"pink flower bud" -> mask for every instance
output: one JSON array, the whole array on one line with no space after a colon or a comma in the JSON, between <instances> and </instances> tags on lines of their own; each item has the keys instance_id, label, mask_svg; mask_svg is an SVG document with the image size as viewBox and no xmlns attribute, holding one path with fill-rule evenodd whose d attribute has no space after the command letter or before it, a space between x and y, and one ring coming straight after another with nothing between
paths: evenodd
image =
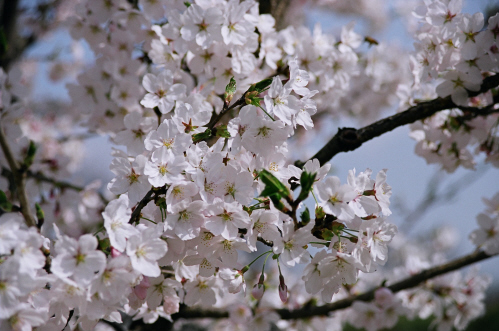
<instances>
[{"instance_id":1,"label":"pink flower bud","mask_svg":"<svg viewBox=\"0 0 499 331\"><path fill-rule=\"evenodd\" d=\"M164 311L166 314L171 315L178 312L179 310L179 305L180 299L176 296L167 296L169 297L164 297L163 306Z\"/></svg>"},{"instance_id":2,"label":"pink flower bud","mask_svg":"<svg viewBox=\"0 0 499 331\"><path fill-rule=\"evenodd\" d=\"M383 287L376 290L375 295L375 300L376 304L383 308L386 307L391 306L394 301L394 297L393 293L387 288Z\"/></svg>"},{"instance_id":3,"label":"pink flower bud","mask_svg":"<svg viewBox=\"0 0 499 331\"><path fill-rule=\"evenodd\" d=\"M135 286L133 289L134 294L140 299L144 301L147 295L147 290L150 286L149 280L147 276L144 276L142 280L139 285Z\"/></svg>"},{"instance_id":4,"label":"pink flower bud","mask_svg":"<svg viewBox=\"0 0 499 331\"><path fill-rule=\"evenodd\" d=\"M257 300L260 300L263 296L265 290L265 286L262 284L255 284L251 292L253 297Z\"/></svg>"},{"instance_id":5,"label":"pink flower bud","mask_svg":"<svg viewBox=\"0 0 499 331\"><path fill-rule=\"evenodd\" d=\"M279 285L279 296L282 302L285 303L286 303L287 299L287 287L284 283L284 285Z\"/></svg>"},{"instance_id":6,"label":"pink flower bud","mask_svg":"<svg viewBox=\"0 0 499 331\"><path fill-rule=\"evenodd\" d=\"M111 256L114 258L120 256L122 253L113 247L111 247Z\"/></svg>"}]
</instances>

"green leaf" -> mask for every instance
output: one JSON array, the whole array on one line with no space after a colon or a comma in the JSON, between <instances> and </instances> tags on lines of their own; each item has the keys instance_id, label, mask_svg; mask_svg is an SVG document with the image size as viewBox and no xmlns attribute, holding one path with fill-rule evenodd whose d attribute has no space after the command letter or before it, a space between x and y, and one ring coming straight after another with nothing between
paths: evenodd
<instances>
[{"instance_id":1,"label":"green leaf","mask_svg":"<svg viewBox=\"0 0 499 331\"><path fill-rule=\"evenodd\" d=\"M159 198L155 203L157 206L165 210L167 209L166 199L164 198Z\"/></svg>"},{"instance_id":2,"label":"green leaf","mask_svg":"<svg viewBox=\"0 0 499 331\"><path fill-rule=\"evenodd\" d=\"M227 85L225 89L224 98L226 105L228 105L232 99L236 91L236 82L234 78L235 77L231 77L229 84Z\"/></svg>"},{"instance_id":3,"label":"green leaf","mask_svg":"<svg viewBox=\"0 0 499 331\"><path fill-rule=\"evenodd\" d=\"M304 224L302 225L307 225L310 221L310 212L307 206L306 209L301 213L300 218L301 216L301 222Z\"/></svg>"},{"instance_id":4,"label":"green leaf","mask_svg":"<svg viewBox=\"0 0 499 331\"><path fill-rule=\"evenodd\" d=\"M279 194L273 194L269 196L269 197L273 203L275 208L279 210L283 211L285 208L284 204L280 201L281 197Z\"/></svg>"},{"instance_id":5,"label":"green leaf","mask_svg":"<svg viewBox=\"0 0 499 331\"><path fill-rule=\"evenodd\" d=\"M311 173L304 171L303 171L300 178L301 190L298 200L302 201L306 199L308 196L311 190L315 180L316 174L317 173Z\"/></svg>"},{"instance_id":6,"label":"green leaf","mask_svg":"<svg viewBox=\"0 0 499 331\"><path fill-rule=\"evenodd\" d=\"M40 205L37 203L35 203L36 214L36 218L37 216L38 220L40 220L44 219L44 212Z\"/></svg>"},{"instance_id":7,"label":"green leaf","mask_svg":"<svg viewBox=\"0 0 499 331\"><path fill-rule=\"evenodd\" d=\"M187 8L191 6L192 4L190 2L186 1L184 1L184 4Z\"/></svg>"},{"instance_id":8,"label":"green leaf","mask_svg":"<svg viewBox=\"0 0 499 331\"><path fill-rule=\"evenodd\" d=\"M40 229L42 226L44 222L44 218L45 218L43 209L41 207L38 203L35 203L36 216L38 221L37 223L37 227Z\"/></svg>"},{"instance_id":9,"label":"green leaf","mask_svg":"<svg viewBox=\"0 0 499 331\"><path fill-rule=\"evenodd\" d=\"M0 190L0 208L4 210L6 212L11 212L13 208L13 207L12 203L9 202L5 193L3 192L5 191Z\"/></svg>"},{"instance_id":10,"label":"green leaf","mask_svg":"<svg viewBox=\"0 0 499 331\"><path fill-rule=\"evenodd\" d=\"M195 134L192 137L192 139L194 143L197 143L204 140L209 139L212 135L212 133L210 129L206 129L205 131L201 133Z\"/></svg>"},{"instance_id":11,"label":"green leaf","mask_svg":"<svg viewBox=\"0 0 499 331\"><path fill-rule=\"evenodd\" d=\"M344 228L345 230L345 225L341 223L337 222L333 222L332 231L335 233L340 234L343 230Z\"/></svg>"},{"instance_id":12,"label":"green leaf","mask_svg":"<svg viewBox=\"0 0 499 331\"><path fill-rule=\"evenodd\" d=\"M104 252L109 252L111 246L109 238L103 238L98 241L99 245L99 248Z\"/></svg>"},{"instance_id":13,"label":"green leaf","mask_svg":"<svg viewBox=\"0 0 499 331\"><path fill-rule=\"evenodd\" d=\"M227 129L227 125L220 125L215 128L216 129L215 134L217 137L230 138L231 136Z\"/></svg>"},{"instance_id":14,"label":"green leaf","mask_svg":"<svg viewBox=\"0 0 499 331\"><path fill-rule=\"evenodd\" d=\"M264 98L255 97L253 99L252 97L250 104L256 106L256 107L260 107L261 102L263 99Z\"/></svg>"},{"instance_id":15,"label":"green leaf","mask_svg":"<svg viewBox=\"0 0 499 331\"><path fill-rule=\"evenodd\" d=\"M330 230L326 229L323 229L322 232L322 238L327 241L329 241L334 237L334 233Z\"/></svg>"},{"instance_id":16,"label":"green leaf","mask_svg":"<svg viewBox=\"0 0 499 331\"><path fill-rule=\"evenodd\" d=\"M255 91L259 93L263 92L268 86L270 86L273 80L273 78L267 78L255 84L251 85L248 91L249 92Z\"/></svg>"},{"instance_id":17,"label":"green leaf","mask_svg":"<svg viewBox=\"0 0 499 331\"><path fill-rule=\"evenodd\" d=\"M258 95L259 92L255 91L250 92L246 93L245 98L245 103L249 105L253 105L259 107L261 102L262 98L259 98Z\"/></svg>"},{"instance_id":18,"label":"green leaf","mask_svg":"<svg viewBox=\"0 0 499 331\"><path fill-rule=\"evenodd\" d=\"M315 210L315 215L317 220L322 219L326 216L326 214L321 206L317 206Z\"/></svg>"},{"instance_id":19,"label":"green leaf","mask_svg":"<svg viewBox=\"0 0 499 331\"><path fill-rule=\"evenodd\" d=\"M35 141L30 140L30 141L26 155L25 159L24 160L24 165L25 169L29 169L29 167L33 164L35 155L37 150L37 148L34 142Z\"/></svg>"},{"instance_id":20,"label":"green leaf","mask_svg":"<svg viewBox=\"0 0 499 331\"><path fill-rule=\"evenodd\" d=\"M281 197L286 197L290 195L289 189L278 179L272 174L268 171L264 169L264 170L260 171L259 176L263 183L266 185L264 190L261 192L260 196L268 196L272 198L273 195L278 195Z\"/></svg>"}]
</instances>

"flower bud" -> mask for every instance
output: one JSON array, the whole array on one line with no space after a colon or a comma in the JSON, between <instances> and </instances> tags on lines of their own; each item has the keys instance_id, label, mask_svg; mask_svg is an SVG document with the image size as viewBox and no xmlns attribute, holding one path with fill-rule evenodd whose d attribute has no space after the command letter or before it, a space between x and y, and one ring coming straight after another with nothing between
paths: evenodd
<instances>
[{"instance_id":1,"label":"flower bud","mask_svg":"<svg viewBox=\"0 0 499 331\"><path fill-rule=\"evenodd\" d=\"M111 256L114 258L120 256L122 253L120 251L113 247L111 247Z\"/></svg>"},{"instance_id":2,"label":"flower bud","mask_svg":"<svg viewBox=\"0 0 499 331\"><path fill-rule=\"evenodd\" d=\"M147 295L147 290L150 286L149 278L147 276L143 276L143 278L139 285L135 286L133 289L134 294L141 300L145 300L145 299Z\"/></svg>"},{"instance_id":3,"label":"flower bud","mask_svg":"<svg viewBox=\"0 0 499 331\"><path fill-rule=\"evenodd\" d=\"M257 283L259 284L255 284L251 292L252 296L257 300L260 300L263 296L265 290L265 286L263 284Z\"/></svg>"},{"instance_id":4,"label":"flower bud","mask_svg":"<svg viewBox=\"0 0 499 331\"><path fill-rule=\"evenodd\" d=\"M286 303L287 299L287 287L284 283L284 285L279 285L279 290L278 290L280 298L283 303Z\"/></svg>"},{"instance_id":5,"label":"flower bud","mask_svg":"<svg viewBox=\"0 0 499 331\"><path fill-rule=\"evenodd\" d=\"M375 292L375 300L376 304L383 308L388 307L392 305L394 301L394 295L391 290L385 287L384 287L377 289Z\"/></svg>"},{"instance_id":6,"label":"flower bud","mask_svg":"<svg viewBox=\"0 0 499 331\"><path fill-rule=\"evenodd\" d=\"M163 299L163 308L165 313L169 315L171 315L178 312L179 310L179 304L180 300L179 297L175 296L165 296Z\"/></svg>"},{"instance_id":7,"label":"flower bud","mask_svg":"<svg viewBox=\"0 0 499 331\"><path fill-rule=\"evenodd\" d=\"M323 219L326 215L326 214L321 206L317 206L315 210L316 219Z\"/></svg>"}]
</instances>

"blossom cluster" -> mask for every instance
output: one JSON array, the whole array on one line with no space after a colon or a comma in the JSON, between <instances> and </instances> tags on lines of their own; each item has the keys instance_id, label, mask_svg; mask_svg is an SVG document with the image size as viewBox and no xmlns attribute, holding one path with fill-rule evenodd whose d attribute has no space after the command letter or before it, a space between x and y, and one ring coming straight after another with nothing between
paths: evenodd
<instances>
[{"instance_id":1,"label":"blossom cluster","mask_svg":"<svg viewBox=\"0 0 499 331\"><path fill-rule=\"evenodd\" d=\"M483 14L479 12L472 15L462 13L462 0L452 1L427 1L414 12L422 23L416 34L416 52L412 59L413 72L415 76L415 86L419 87L423 98L445 97L450 96L457 109L439 113L411 127L411 136L417 141L416 154L425 158L428 163L439 163L447 172L452 172L460 166L467 168L474 168L475 162L473 154L486 153L487 161L497 167L499 152L495 130L497 126L497 115L477 118L465 107L485 107L493 103L493 96L490 92L469 98L469 93L479 92L483 79L499 70L499 37L498 33L499 21L499 14L489 18L486 29ZM439 82L435 89L433 85L436 78ZM400 90L400 95L405 94ZM415 104L413 100L408 102Z\"/></svg>"},{"instance_id":2,"label":"blossom cluster","mask_svg":"<svg viewBox=\"0 0 499 331\"><path fill-rule=\"evenodd\" d=\"M499 194L496 194L491 200L485 199L484 200L488 207L485 213L480 213L477 217L477 222L480 227L472 232L469 237L473 244L482 249L488 254L493 255L499 253Z\"/></svg>"},{"instance_id":3,"label":"blossom cluster","mask_svg":"<svg viewBox=\"0 0 499 331\"><path fill-rule=\"evenodd\" d=\"M290 27L277 31L273 16L259 13L259 4L253 0L138 1L138 6L121 0L79 1L65 24L74 40L85 39L96 57L95 64L66 86L73 105L65 116L55 116L48 109L43 116L30 112L31 104L26 99L26 78L16 66L7 72L0 70L0 123L21 170L25 172L27 197L36 204L37 227L27 227L16 201L14 166L6 161L9 152L2 145L1 167L11 168L8 179L0 183L0 330L61 330L67 327L91 330L102 320L122 323L122 313L149 324L160 318L171 319L183 305L226 309L230 318L211 323L213 328L263 330L273 327L301 330L309 328L334 329L346 321L370 331L393 326L401 315L426 317L433 311L443 329L451 325L461 329L483 310L483 293L489 281L479 275L462 279L457 274L428 282L417 290L394 294L382 285L371 304L357 302L341 315L286 323L272 309L284 307L294 309L308 302L328 303L381 283L379 269L388 262L388 244L397 242L397 227L389 221L391 188L387 183L387 170L349 171L346 183L330 173L331 165L311 158L300 168L287 162L294 135L313 129L315 117L320 111L338 115L345 109L366 121L377 117L381 108L394 104L391 96L409 81L404 60L389 48L354 32L353 23L342 28L339 39L322 32L320 28ZM483 72L497 71L495 24L498 16L491 18L488 30L481 31L480 17L459 14L459 1L426 1L429 10L417 14L427 22L418 35L419 44L438 41L439 50L424 67L415 67L418 82L444 74L444 81L436 90L440 96L450 95L457 105L467 102L464 89L449 90L448 83L457 79L469 90L479 90ZM437 160L450 170L459 165L472 166L472 158L462 151L451 131L465 130L474 137L462 142L464 147L478 141L494 160L494 138L489 134L496 125L494 116L469 120L465 112L450 110L425 121L412 135L421 141L418 148L423 151L440 139L432 130L447 134L448 146L441 142L435 151L453 150L458 161ZM81 155L81 141L73 137L69 122L80 122L88 131L108 135L116 146L110 168L114 176L103 195L98 181L81 188L61 181L70 176ZM497 254L496 216L479 215L480 229L471 234L471 240L490 254ZM442 261L425 256L421 261L399 268L395 276L406 276ZM294 279L289 271L300 264L304 268L300 278ZM439 22L441 6L449 13L449 21ZM480 96L470 102L489 102L490 96ZM365 40L372 46L365 54L360 49ZM429 47L419 47L418 58Z\"/></svg>"},{"instance_id":4,"label":"blossom cluster","mask_svg":"<svg viewBox=\"0 0 499 331\"><path fill-rule=\"evenodd\" d=\"M258 239L272 245L270 253L284 266L310 263L304 279L311 294L321 293L328 303L343 285L356 283L358 271L371 272L387 261L387 246L396 232L396 227L388 223L390 188L386 183L386 170L380 171L374 181L370 171L349 175L348 183L342 185L337 177L326 177L330 164L321 168L316 160L308 162L302 170L292 165L286 166L287 141L298 125L309 129L313 127L311 116L317 111L313 96L319 91L309 89L309 81L318 78L299 68L300 59L294 49L279 54L261 53L258 59L267 66L256 71L258 63L254 53L260 37L262 53L268 36L275 36L272 17L258 14L255 1L231 1L214 7L195 4L179 6L184 12L167 11L168 23L151 27L155 34L147 55L153 64L147 72L139 59L130 57L133 46L142 36L133 27L132 20L157 19L158 11L144 3L141 15L124 4L110 22L92 1L82 7L82 18L70 20L72 36L85 37L99 57L95 70L87 71L78 77L78 85L70 84L68 88L77 108L85 114L87 127L103 132L113 132L113 141L126 147L126 152L116 150L110 168L116 177L107 185L109 190L120 197L109 202L102 213L104 232L97 235L85 234L75 238L63 234L53 222L40 227L54 226L53 241L31 229L26 229L9 214L3 215L9 246L5 247L3 268L16 276L12 279L3 276L8 301L4 301L5 322L12 327L26 323L32 326L64 327L72 310L83 328L90 328L101 319L120 322L120 310L151 323L160 314L165 317L179 311L179 304L208 306L223 305L224 286L233 294L246 288L241 253L256 251ZM299 223L289 211L294 201L288 186L305 175L310 182L302 200L313 191L317 200L316 222L303 219ZM247 104L225 126L209 127L212 112L222 111L239 97ZM48 284L45 294L49 299L38 309L37 320L22 319L35 293ZM288 196L277 198L264 192L272 187L263 177L288 191ZM132 218L132 209L150 192L156 196L140 209L139 218ZM339 55L353 58L346 31ZM277 60L288 67L286 81L271 72L278 69ZM25 290L20 289L25 276L41 280ZM23 263L19 262L14 243L24 252L33 251ZM312 258L306 247L312 243L325 248ZM280 292L282 301L287 301L287 286L281 273ZM253 296L261 298L265 287L262 281L254 287ZM333 75L343 83L345 88L347 76ZM110 44L101 44L109 30ZM143 90L132 83L141 78ZM330 229L315 225L321 219ZM183 65L197 80L196 87ZM215 96L226 91L223 101ZM208 145L209 136L217 141ZM319 238L312 235L314 225ZM338 83L331 81L328 88ZM123 10L131 12L124 17Z\"/></svg>"}]
</instances>

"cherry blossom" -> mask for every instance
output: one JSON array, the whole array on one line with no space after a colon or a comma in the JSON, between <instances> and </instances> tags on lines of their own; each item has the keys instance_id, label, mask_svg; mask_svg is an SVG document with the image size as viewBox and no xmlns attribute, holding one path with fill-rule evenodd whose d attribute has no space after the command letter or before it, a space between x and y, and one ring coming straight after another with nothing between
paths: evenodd
<instances>
[{"instance_id":1,"label":"cherry blossom","mask_svg":"<svg viewBox=\"0 0 499 331\"><path fill-rule=\"evenodd\" d=\"M137 271L146 276L152 277L156 277L160 275L160 269L157 261L167 253L167 246L165 242L159 238L161 232L157 231L163 227L161 225L157 227L142 228L139 233L129 238L127 242L126 253L129 257L133 268Z\"/></svg>"},{"instance_id":2,"label":"cherry blossom","mask_svg":"<svg viewBox=\"0 0 499 331\"><path fill-rule=\"evenodd\" d=\"M328 177L324 182L320 182L316 185L317 189L317 196L320 200L325 212L336 216L343 221L350 221L354 216L354 212L348 203L353 200L356 196L354 189L350 185L346 184L341 185L338 177L334 176L332 177Z\"/></svg>"},{"instance_id":3,"label":"cherry blossom","mask_svg":"<svg viewBox=\"0 0 499 331\"><path fill-rule=\"evenodd\" d=\"M131 236L139 232L131 225L127 223L131 215L131 211L128 207L128 199L126 195L122 195L120 198L112 201L107 205L102 215L104 219L104 226L108 234L111 245L120 252L124 251L126 247L126 240Z\"/></svg>"},{"instance_id":4,"label":"cherry blossom","mask_svg":"<svg viewBox=\"0 0 499 331\"><path fill-rule=\"evenodd\" d=\"M479 224L480 228L474 231L470 235L470 239L475 245L483 247L484 251L488 254L497 254L499 251L499 220L497 217L493 218L485 214L479 214L477 217L477 223Z\"/></svg>"},{"instance_id":5,"label":"cherry blossom","mask_svg":"<svg viewBox=\"0 0 499 331\"><path fill-rule=\"evenodd\" d=\"M55 247L57 255L52 262L51 271L59 277L66 278L73 276L74 280L78 283L84 285L88 285L98 274L102 273L106 265L105 256L103 252L97 250L98 243L96 238L89 234L80 237L77 241L72 238L61 236Z\"/></svg>"},{"instance_id":6,"label":"cherry blossom","mask_svg":"<svg viewBox=\"0 0 499 331\"><path fill-rule=\"evenodd\" d=\"M491 16L485 29L483 13L464 13L463 0L425 0L417 9L413 0L396 5L396 11L409 26L416 45L411 52L360 33L354 21L330 33L317 24L312 29L300 25L306 3L328 7L339 13L358 13L376 29L389 19L381 14L382 1L296 1L285 7L271 6L270 13L259 13L266 5L252 0L142 0L134 5L126 1L81 2L49 7L53 14L34 18L30 9L13 15L21 43L44 45L43 35L62 28L73 40L66 60L66 50L49 55L51 81L65 83L70 101L38 102L30 85L37 85L34 68L39 61L26 52L22 62L9 55L19 51L13 46L2 58L6 65L0 71L0 142L2 174L0 181L0 330L102 329L106 322L127 328L130 321L138 328L165 318L177 325L192 315L229 317L216 320L191 322L213 329L340 329L345 322L371 331L395 326L400 316L426 318L433 314L437 329L463 329L484 310L484 297L491 280L473 270L463 277L458 271L427 279L425 269L446 264L445 254L456 240L449 230L426 236L423 245L397 233L397 209L390 206L393 193L385 168L378 172L349 170L345 184L340 173L331 177L331 154L354 149L392 124L397 128L400 117L412 126L410 136L416 140L416 154L450 172L484 162L499 166L497 104L494 95L498 69L499 15ZM113 148L110 169L114 176L103 189L98 180L81 186L74 184L76 171L83 162L83 138L101 135L122 149ZM468 236L477 249L470 257L499 254L498 196L485 198L485 211L477 216L478 228ZM425 278L416 288L383 287L414 276ZM342 129L331 139L331 129L346 119L360 129ZM304 143L318 140L330 139L322 150L302 148ZM323 304L344 299L352 304L344 310ZM379 121L384 112L401 112ZM4 36L6 46L12 44L11 35ZM39 22L53 19L53 25ZM367 303L366 294L375 298Z\"/></svg>"},{"instance_id":7,"label":"cherry blossom","mask_svg":"<svg viewBox=\"0 0 499 331\"><path fill-rule=\"evenodd\" d=\"M167 113L171 111L176 101L185 97L186 89L185 85L181 84L173 84L173 74L170 70L165 70L158 75L157 77L152 74L147 74L145 75L142 83L147 92L148 92L141 101L141 103L144 107L153 108L157 106L162 113Z\"/></svg>"}]
</instances>

